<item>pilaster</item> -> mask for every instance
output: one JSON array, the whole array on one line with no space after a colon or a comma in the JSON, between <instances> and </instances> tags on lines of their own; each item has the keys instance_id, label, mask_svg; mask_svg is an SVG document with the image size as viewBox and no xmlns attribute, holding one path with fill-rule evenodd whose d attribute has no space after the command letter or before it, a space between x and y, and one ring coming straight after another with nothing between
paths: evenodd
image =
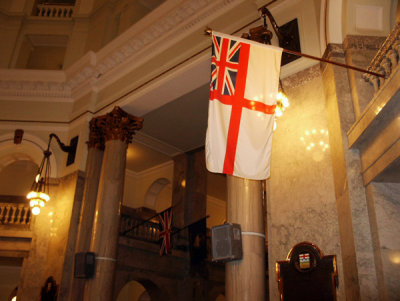
<instances>
[{"instance_id":1,"label":"pilaster","mask_svg":"<svg viewBox=\"0 0 400 301\"><path fill-rule=\"evenodd\" d=\"M347 132L355 120L355 116L348 74L346 69L327 64L321 66L325 93L329 135L329 139L331 147L332 164L337 207L344 276L345 294L347 300L377 300L377 281L374 263L371 234L369 223L366 195L362 180L360 156L358 150L348 149ZM336 44L330 44L325 54L326 58L344 63L345 57L342 45Z\"/></svg>"}]
</instances>

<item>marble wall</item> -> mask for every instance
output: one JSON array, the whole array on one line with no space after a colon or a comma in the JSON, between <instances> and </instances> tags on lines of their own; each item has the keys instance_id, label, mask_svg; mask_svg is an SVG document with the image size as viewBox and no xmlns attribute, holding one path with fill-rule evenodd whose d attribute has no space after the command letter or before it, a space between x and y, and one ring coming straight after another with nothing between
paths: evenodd
<instances>
[{"instance_id":1,"label":"marble wall","mask_svg":"<svg viewBox=\"0 0 400 301\"><path fill-rule=\"evenodd\" d=\"M379 183L373 182L368 186L369 205L371 224L374 240L374 247L375 259L379 281L379 294L388 300L399 300L400 292L400 238L399 234L400 224L400 203L399 199L400 191L400 183Z\"/></svg>"},{"instance_id":2,"label":"marble wall","mask_svg":"<svg viewBox=\"0 0 400 301\"><path fill-rule=\"evenodd\" d=\"M24 259L19 283L18 300L24 301L39 299L41 288L49 276L53 276L59 286L59 296L65 295L70 284L65 281L70 280L73 266L73 254L79 217L80 204L83 190L83 177L81 172L75 172L60 179L50 187L50 191L51 201L41 210L41 214L33 218L32 223L33 236L29 256Z\"/></svg>"},{"instance_id":3,"label":"marble wall","mask_svg":"<svg viewBox=\"0 0 400 301\"><path fill-rule=\"evenodd\" d=\"M337 291L338 300L344 300L343 270L341 252L339 231L332 165L331 148L329 141L328 124L325 106L325 98L322 79L319 66L314 66L284 80L283 86L290 100L290 106L277 121L277 128L274 133L271 162L271 176L267 183L267 203L269 262L270 300L279 300L278 286L275 269L275 261L284 260L293 246L302 241L306 241L316 244L325 255L336 255L338 259L339 287Z\"/></svg>"}]
</instances>

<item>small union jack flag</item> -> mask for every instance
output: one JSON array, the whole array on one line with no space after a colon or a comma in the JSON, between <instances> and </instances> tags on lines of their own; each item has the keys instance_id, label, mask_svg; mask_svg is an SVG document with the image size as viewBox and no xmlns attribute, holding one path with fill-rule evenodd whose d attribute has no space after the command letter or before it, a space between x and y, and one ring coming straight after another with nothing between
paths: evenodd
<instances>
[{"instance_id":1,"label":"small union jack flag","mask_svg":"<svg viewBox=\"0 0 400 301\"><path fill-rule=\"evenodd\" d=\"M222 38L218 36L213 36L212 58L211 71L211 84L210 91L219 90L218 84L222 84L222 89L220 89L222 95L235 95L235 90L238 70L239 68L239 62L241 46L242 45L240 42L233 40L229 40L229 45L226 49L222 47ZM220 70L221 61L222 61L224 65L223 72L224 72L223 79L221 83L219 83L218 77ZM221 53L224 58L221 60Z\"/></svg>"},{"instance_id":2,"label":"small union jack flag","mask_svg":"<svg viewBox=\"0 0 400 301\"><path fill-rule=\"evenodd\" d=\"M169 254L171 250L171 237L172 227L171 229L172 221L172 211L173 210L169 209L165 211L163 212L165 213L159 215L160 222L162 228L160 233L159 236L162 241L160 252L160 256L163 256L165 252L165 254Z\"/></svg>"}]
</instances>

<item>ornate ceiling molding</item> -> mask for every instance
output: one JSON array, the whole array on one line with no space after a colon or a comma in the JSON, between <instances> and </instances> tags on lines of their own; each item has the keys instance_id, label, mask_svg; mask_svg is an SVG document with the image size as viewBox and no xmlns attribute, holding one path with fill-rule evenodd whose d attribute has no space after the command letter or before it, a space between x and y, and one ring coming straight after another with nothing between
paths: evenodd
<instances>
[{"instance_id":1,"label":"ornate ceiling molding","mask_svg":"<svg viewBox=\"0 0 400 301\"><path fill-rule=\"evenodd\" d=\"M10 96L14 96L26 98L31 97L56 98L69 101L98 88L98 79L104 76L119 67L134 70L136 64L145 58L149 59L167 47L187 36L199 24L215 18L225 10L240 3L245 0L186 0L179 3L167 2L145 17L142 23L134 25L103 48L97 53L89 52L63 72L64 80L60 81L43 74L47 71L38 71L34 74L33 70L4 70L0 75L0 97L6 98ZM24 75L7 80L7 71L22 73L26 72L33 76L28 79L18 79L28 77ZM112 80L117 80L119 76L114 74ZM151 24L146 28L141 29L146 23Z\"/></svg>"}]
</instances>

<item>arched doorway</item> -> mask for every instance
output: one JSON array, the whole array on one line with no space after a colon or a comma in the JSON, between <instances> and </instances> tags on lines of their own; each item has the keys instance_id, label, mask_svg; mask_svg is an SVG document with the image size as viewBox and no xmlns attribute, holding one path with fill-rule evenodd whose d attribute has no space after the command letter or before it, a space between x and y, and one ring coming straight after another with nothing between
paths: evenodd
<instances>
[{"instance_id":1,"label":"arched doorway","mask_svg":"<svg viewBox=\"0 0 400 301\"><path fill-rule=\"evenodd\" d=\"M152 300L150 299L143 299L143 296L149 296L148 293L143 285L138 282L139 281L132 280L125 284L125 285L121 290L118 295L116 301L135 301Z\"/></svg>"},{"instance_id":2,"label":"arched doorway","mask_svg":"<svg viewBox=\"0 0 400 301\"><path fill-rule=\"evenodd\" d=\"M137 281L136 280L132 280L126 283L119 292L117 296L116 301L154 301L169 300L168 295L165 291L163 291L155 284L151 280L142 279Z\"/></svg>"},{"instance_id":3,"label":"arched doorway","mask_svg":"<svg viewBox=\"0 0 400 301\"><path fill-rule=\"evenodd\" d=\"M215 301L225 301L225 295L221 294L220 294L216 297Z\"/></svg>"},{"instance_id":4,"label":"arched doorway","mask_svg":"<svg viewBox=\"0 0 400 301\"><path fill-rule=\"evenodd\" d=\"M148 189L145 196L144 203L145 207L153 209L157 212L160 212L170 207L172 202L172 191L171 184L169 180L165 178L159 178L152 183Z\"/></svg>"}]
</instances>

